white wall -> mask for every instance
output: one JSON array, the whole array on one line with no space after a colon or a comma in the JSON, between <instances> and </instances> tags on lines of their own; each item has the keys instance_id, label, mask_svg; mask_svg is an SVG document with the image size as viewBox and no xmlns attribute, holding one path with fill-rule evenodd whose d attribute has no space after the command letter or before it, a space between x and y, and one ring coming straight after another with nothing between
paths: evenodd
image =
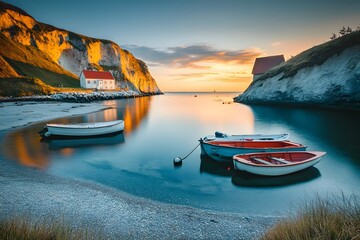
<instances>
[{"instance_id":1,"label":"white wall","mask_svg":"<svg viewBox=\"0 0 360 240\"><path fill-rule=\"evenodd\" d=\"M115 80L110 80L94 79L90 79L80 78L80 86L84 88L96 89L107 90L111 90L115 89Z\"/></svg>"},{"instance_id":2,"label":"white wall","mask_svg":"<svg viewBox=\"0 0 360 240\"><path fill-rule=\"evenodd\" d=\"M115 84L115 80L111 80L95 79L86 79L83 73L81 71L80 80L80 87L84 88L93 89L110 90L114 90L116 86Z\"/></svg>"}]
</instances>

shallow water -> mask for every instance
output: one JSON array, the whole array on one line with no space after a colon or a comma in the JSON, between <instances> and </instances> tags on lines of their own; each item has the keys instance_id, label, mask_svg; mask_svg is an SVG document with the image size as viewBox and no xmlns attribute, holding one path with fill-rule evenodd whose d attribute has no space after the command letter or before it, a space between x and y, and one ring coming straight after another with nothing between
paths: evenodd
<instances>
[{"instance_id":1,"label":"shallow water","mask_svg":"<svg viewBox=\"0 0 360 240\"><path fill-rule=\"evenodd\" d=\"M360 114L356 112L335 110L328 110L259 106L249 106L231 102L236 93L167 93L166 95L103 102L109 109L94 113L51 121L59 123L105 121L125 119L125 131L121 134L104 138L41 141L37 133L45 123L37 123L10 133L4 138L2 150L6 157L26 166L38 168L50 174L75 179L97 182L142 197L164 202L193 206L199 208L259 215L283 214L305 200L317 195L326 196L332 193L350 195L360 193ZM234 171L231 165L220 164L200 155L200 148L196 149L183 163L182 167L174 167L173 158L186 155L197 145L199 139L218 130L234 134L269 133L290 133L290 140L309 146L308 150L326 151L327 155L315 167L290 175L278 177L262 177Z\"/></svg>"}]
</instances>

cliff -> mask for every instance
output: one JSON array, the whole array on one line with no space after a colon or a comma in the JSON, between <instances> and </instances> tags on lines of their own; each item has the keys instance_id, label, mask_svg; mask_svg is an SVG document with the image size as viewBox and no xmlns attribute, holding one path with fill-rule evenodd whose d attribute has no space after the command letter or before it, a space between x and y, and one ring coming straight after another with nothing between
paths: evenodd
<instances>
[{"instance_id":1,"label":"cliff","mask_svg":"<svg viewBox=\"0 0 360 240\"><path fill-rule=\"evenodd\" d=\"M339 38L314 47L303 52L284 63L268 71L256 81L252 82L245 92L234 99L236 102L251 103L289 104L320 105L360 105L360 30Z\"/></svg>"},{"instance_id":2,"label":"cliff","mask_svg":"<svg viewBox=\"0 0 360 240\"><path fill-rule=\"evenodd\" d=\"M50 86L79 87L78 78L82 69L92 69L106 71L111 71L116 80L118 86L142 93L156 94L161 92L156 83L155 79L151 76L145 63L137 59L129 52L123 49L112 41L92 38L78 34L46 24L37 21L23 10L0 1L0 61L1 65L0 70L0 78L18 77L37 78L41 80Z\"/></svg>"}]
</instances>

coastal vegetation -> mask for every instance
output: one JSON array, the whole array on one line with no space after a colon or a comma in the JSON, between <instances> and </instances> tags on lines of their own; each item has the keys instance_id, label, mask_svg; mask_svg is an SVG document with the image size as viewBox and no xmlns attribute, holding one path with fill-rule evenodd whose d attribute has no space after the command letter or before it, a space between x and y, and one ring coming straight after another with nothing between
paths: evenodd
<instances>
[{"instance_id":1,"label":"coastal vegetation","mask_svg":"<svg viewBox=\"0 0 360 240\"><path fill-rule=\"evenodd\" d=\"M344 26L339 30L339 35L338 35L334 33L333 32L330 38L332 40L345 35L349 34L353 32L353 30L349 25L346 29ZM360 31L360 25L359 25L356 30L356 31Z\"/></svg>"},{"instance_id":2,"label":"coastal vegetation","mask_svg":"<svg viewBox=\"0 0 360 240\"><path fill-rule=\"evenodd\" d=\"M290 240L335 239L360 239L360 204L359 200L356 196L346 197L344 195L341 197L333 197L326 199L322 199L318 197L312 201L304 203L295 217L286 219L279 222L262 237L263 240L273 240L277 239Z\"/></svg>"},{"instance_id":3,"label":"coastal vegetation","mask_svg":"<svg viewBox=\"0 0 360 240\"><path fill-rule=\"evenodd\" d=\"M36 78L26 77L22 77L18 77L2 78L0 80L0 97L20 97L31 96L48 95L58 93L71 93L75 92L80 93L90 93L94 91L91 89L70 88L60 87L53 87L45 83L41 80Z\"/></svg>"},{"instance_id":4,"label":"coastal vegetation","mask_svg":"<svg viewBox=\"0 0 360 240\"><path fill-rule=\"evenodd\" d=\"M0 81L0 96L7 96L18 97L34 95L45 95L53 93L57 90L56 89L48 85L44 84L41 80L33 78L21 77L16 77L12 78L2 78Z\"/></svg>"},{"instance_id":5,"label":"coastal vegetation","mask_svg":"<svg viewBox=\"0 0 360 240\"><path fill-rule=\"evenodd\" d=\"M16 239L27 240L40 239L44 240L77 239L106 239L99 233L95 233L87 228L79 228L75 229L71 227L63 221L58 221L54 220L46 221L44 220L36 222L33 222L26 218L16 218L4 221L0 221L0 239Z\"/></svg>"}]
</instances>

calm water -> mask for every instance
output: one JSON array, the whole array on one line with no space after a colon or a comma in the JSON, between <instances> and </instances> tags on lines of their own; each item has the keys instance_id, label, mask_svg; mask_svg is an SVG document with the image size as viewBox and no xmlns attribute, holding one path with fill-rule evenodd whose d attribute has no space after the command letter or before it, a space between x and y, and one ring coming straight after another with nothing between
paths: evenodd
<instances>
[{"instance_id":1,"label":"calm water","mask_svg":"<svg viewBox=\"0 0 360 240\"><path fill-rule=\"evenodd\" d=\"M3 142L3 153L10 159L16 159L22 165L38 168L50 174L70 178L97 182L142 197L164 202L193 206L200 208L260 215L281 214L288 210L292 210L301 202L316 195L325 196L332 193L349 195L354 193L360 195L360 114L355 112L328 110L258 106L248 106L231 102L236 93L196 93L197 97L190 93L168 93L167 95L102 102L110 109L90 114L51 121L60 123L76 122L108 121L118 119L125 119L125 133L111 137L76 140L53 140L43 143L37 133L45 123L39 123L10 133ZM175 168L172 161L174 157L184 156L198 144L198 139L217 130L230 133L290 133L290 140L307 145L309 150L327 151L327 154L320 163L311 168L291 175L279 177L261 177L234 171L230 165L221 165L200 155L200 147L183 162L183 166Z\"/></svg>"}]
</instances>

